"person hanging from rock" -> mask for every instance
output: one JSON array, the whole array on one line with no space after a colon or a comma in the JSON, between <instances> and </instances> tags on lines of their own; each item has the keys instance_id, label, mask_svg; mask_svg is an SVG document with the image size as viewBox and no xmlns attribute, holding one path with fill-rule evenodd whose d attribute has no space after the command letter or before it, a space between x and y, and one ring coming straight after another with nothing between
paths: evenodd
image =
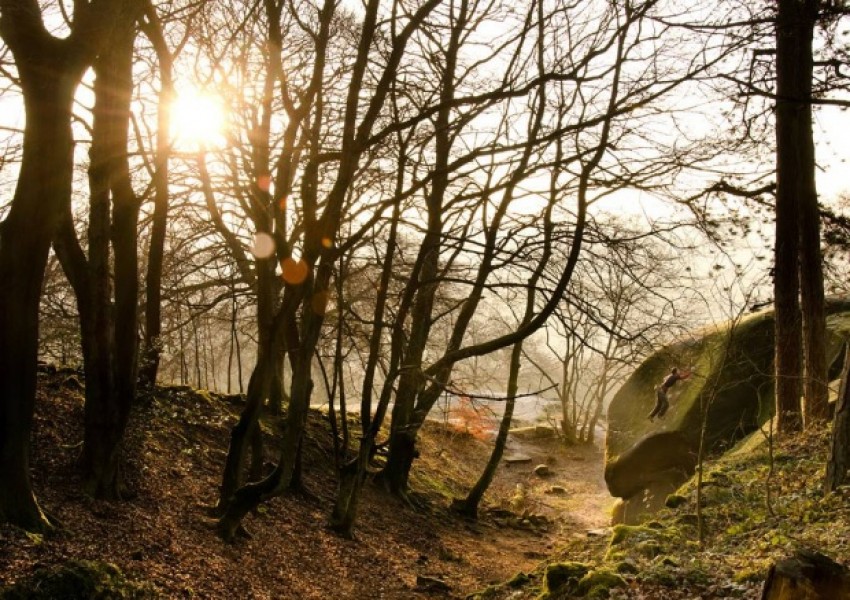
<instances>
[{"instance_id":1,"label":"person hanging from rock","mask_svg":"<svg viewBox=\"0 0 850 600\"><path fill-rule=\"evenodd\" d=\"M660 385L655 388L656 396L656 405L648 416L649 420L653 421L655 417L662 418L669 408L668 392L678 381L688 379L692 373L691 369L680 372L678 368L673 367L669 375L663 381Z\"/></svg>"}]
</instances>

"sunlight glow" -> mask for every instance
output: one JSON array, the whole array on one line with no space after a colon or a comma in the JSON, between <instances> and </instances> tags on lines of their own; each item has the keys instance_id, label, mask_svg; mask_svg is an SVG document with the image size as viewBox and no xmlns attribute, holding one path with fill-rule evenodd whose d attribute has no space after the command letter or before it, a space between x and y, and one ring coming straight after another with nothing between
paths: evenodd
<instances>
[{"instance_id":1,"label":"sunlight glow","mask_svg":"<svg viewBox=\"0 0 850 600\"><path fill-rule=\"evenodd\" d=\"M214 95L191 89L179 93L172 106L171 123L171 129L175 144L179 149L192 150L210 147L218 147L224 145L225 112L221 99Z\"/></svg>"}]
</instances>

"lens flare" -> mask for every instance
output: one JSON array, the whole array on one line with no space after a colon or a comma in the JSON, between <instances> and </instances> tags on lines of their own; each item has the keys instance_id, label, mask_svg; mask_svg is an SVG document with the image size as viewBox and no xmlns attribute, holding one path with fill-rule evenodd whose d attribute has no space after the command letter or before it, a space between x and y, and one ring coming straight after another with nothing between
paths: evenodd
<instances>
[{"instance_id":1,"label":"lens flare","mask_svg":"<svg viewBox=\"0 0 850 600\"><path fill-rule=\"evenodd\" d=\"M262 175L257 178L257 185L259 189L263 192L268 192L270 188L271 184L271 177L268 175Z\"/></svg>"},{"instance_id":2,"label":"lens flare","mask_svg":"<svg viewBox=\"0 0 850 600\"><path fill-rule=\"evenodd\" d=\"M260 232L256 234L255 233L253 245L250 252L258 259L265 259L271 257L275 250L275 243L272 237L266 233Z\"/></svg>"},{"instance_id":3,"label":"lens flare","mask_svg":"<svg viewBox=\"0 0 850 600\"><path fill-rule=\"evenodd\" d=\"M291 285L301 285L306 279L310 271L308 264L303 260L296 261L291 258L287 258L281 261L282 277L285 282Z\"/></svg>"}]
</instances>

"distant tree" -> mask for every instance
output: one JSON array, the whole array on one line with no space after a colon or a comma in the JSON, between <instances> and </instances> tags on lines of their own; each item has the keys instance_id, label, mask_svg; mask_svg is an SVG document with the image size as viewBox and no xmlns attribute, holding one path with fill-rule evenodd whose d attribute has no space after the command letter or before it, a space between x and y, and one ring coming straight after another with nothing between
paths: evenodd
<instances>
[{"instance_id":1,"label":"distant tree","mask_svg":"<svg viewBox=\"0 0 850 600\"><path fill-rule=\"evenodd\" d=\"M145 280L144 331L138 374L141 387L149 389L156 384L162 352L162 280L169 205L169 171L172 152L171 133L171 114L173 101L175 97L173 72L175 57L189 40L190 23L193 17L192 13L181 15L187 31L172 50L169 46L162 18L151 0L145 0L140 29L150 41L157 59L160 88L157 97L157 115L155 148L153 153L152 180L154 191L152 220L147 257L147 264Z\"/></svg>"},{"instance_id":2,"label":"distant tree","mask_svg":"<svg viewBox=\"0 0 850 600\"><path fill-rule=\"evenodd\" d=\"M421 248L422 270L414 272L415 298L411 312L411 326L399 371L387 461L381 476L389 491L405 497L409 473L416 455L416 434L460 361L473 356L484 355L513 344L538 330L561 302L571 280L584 239L585 215L580 209L569 210L570 201L579 195L581 180L577 173L592 150L601 130L610 124L611 140L596 171L585 184L601 196L611 189L634 187L650 188L655 177L673 177L687 162L698 160L686 153L660 154L645 153L647 145L631 138L632 133L641 129L634 123L643 117L640 110L710 69L709 64L689 62L672 79L649 83L629 67L621 71L625 83L615 87L611 81L621 73L609 59L597 65L594 43L613 50L620 40L619 33L628 29L634 36L625 40L624 61L639 53L657 66L640 72L675 69L660 52L639 50L646 41L639 32L644 18L664 22L653 12L660 9L654 2L609 6L604 13L594 15L596 35L589 46L563 48L552 57L552 80L559 82L559 68L569 63L574 86L548 86L547 119L538 139L529 136L516 142L517 147L539 142L532 173L543 165L553 169L553 159L566 166L573 179L560 185L562 216L558 220L561 261L554 261L533 319L513 331L476 344L468 344L467 331L472 318L485 296L519 288L540 255L539 245L529 240L526 246L520 220L511 215L512 193L520 181L534 176L522 169L521 158L515 158L507 176L500 180L492 175L492 188L484 190L485 208L478 209L487 219L473 247L464 249L476 258L467 260L474 265L465 279L469 292L454 314L450 342L435 356L425 354L423 341L437 316L427 298L448 268L440 265L438 252L453 260L455 247L434 234L431 246ZM582 16L561 21L561 11L543 12L554 36L562 36L569 25L589 17L580 8L572 7ZM558 135L570 141L560 158L554 159L554 141ZM712 65L727 47L722 43L706 46ZM440 219L429 212L427 236L433 228L440 233ZM608 105L606 91L618 86L622 96ZM628 149L632 141L643 148L645 155L636 159ZM534 109L528 108L525 120L534 122ZM582 92L588 84L594 92L586 97ZM546 83L550 72L534 81ZM527 90L528 86L512 80L511 84ZM525 64L526 59L517 59L509 64ZM466 139L460 132L449 139ZM528 231L533 230L538 221L528 224ZM604 79L607 85L599 87L595 84ZM656 31L653 40L665 37ZM670 34L679 29L670 24Z\"/></svg>"}]
</instances>

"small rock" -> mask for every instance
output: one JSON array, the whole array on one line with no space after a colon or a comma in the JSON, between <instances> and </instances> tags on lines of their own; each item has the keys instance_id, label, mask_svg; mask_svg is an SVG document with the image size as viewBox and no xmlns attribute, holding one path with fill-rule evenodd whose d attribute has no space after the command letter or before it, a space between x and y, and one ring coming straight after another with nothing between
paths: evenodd
<instances>
[{"instance_id":1,"label":"small rock","mask_svg":"<svg viewBox=\"0 0 850 600\"><path fill-rule=\"evenodd\" d=\"M451 588L444 580L434 577L418 575L416 581L416 589L419 591L426 592L447 593L451 591Z\"/></svg>"},{"instance_id":2,"label":"small rock","mask_svg":"<svg viewBox=\"0 0 850 600\"><path fill-rule=\"evenodd\" d=\"M545 464L540 464L534 468L533 472L536 476L544 478L552 475L552 472L549 466Z\"/></svg>"},{"instance_id":3,"label":"small rock","mask_svg":"<svg viewBox=\"0 0 850 600\"><path fill-rule=\"evenodd\" d=\"M562 486L553 485L545 490L544 493L552 495L566 495L567 489Z\"/></svg>"},{"instance_id":4,"label":"small rock","mask_svg":"<svg viewBox=\"0 0 850 600\"><path fill-rule=\"evenodd\" d=\"M517 454L503 458L503 462L510 464L516 464L531 463L533 459L529 456Z\"/></svg>"}]
</instances>

